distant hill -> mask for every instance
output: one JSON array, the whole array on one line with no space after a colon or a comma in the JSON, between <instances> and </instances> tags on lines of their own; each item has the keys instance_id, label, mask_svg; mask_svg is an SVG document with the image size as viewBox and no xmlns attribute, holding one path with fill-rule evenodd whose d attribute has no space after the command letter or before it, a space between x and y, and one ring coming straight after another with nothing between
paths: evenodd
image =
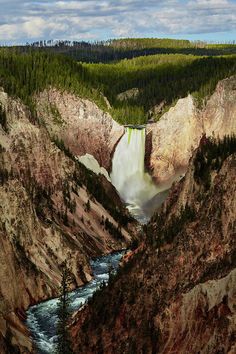
<instances>
[{"instance_id":1,"label":"distant hill","mask_svg":"<svg viewBox=\"0 0 236 354\"><path fill-rule=\"evenodd\" d=\"M201 105L204 98L213 92L218 81L236 73L236 54L229 54L236 52L236 45L209 45L202 43L194 43L182 40L158 39L125 39L91 44L84 42L61 42L43 41L20 47L0 48L0 84L11 95L19 97L33 109L34 105L34 95L51 86L74 93L83 98L88 98L94 102L102 109L111 113L115 120L122 124L144 124L150 118L156 120L178 99L186 96L190 93L194 95ZM153 55L156 51L162 53ZM89 60L95 63L87 63Z\"/></svg>"},{"instance_id":2,"label":"distant hill","mask_svg":"<svg viewBox=\"0 0 236 354\"><path fill-rule=\"evenodd\" d=\"M149 38L125 38L123 39L113 39L106 41L95 42L91 43L83 41L63 41L43 40L21 46L13 47L21 51L26 52L33 48L34 49L61 54L67 55L78 61L93 63L107 63L124 59L130 59L141 56L160 54L190 54L198 56L206 56L227 55L236 54L236 46L234 43L222 44L209 44L205 42L199 41L192 42L188 40Z\"/></svg>"}]
</instances>

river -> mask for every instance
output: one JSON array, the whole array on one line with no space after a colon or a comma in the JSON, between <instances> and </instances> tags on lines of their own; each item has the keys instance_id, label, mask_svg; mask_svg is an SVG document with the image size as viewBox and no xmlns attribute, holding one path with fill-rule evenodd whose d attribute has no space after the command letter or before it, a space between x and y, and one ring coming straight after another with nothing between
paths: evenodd
<instances>
[{"instance_id":1,"label":"river","mask_svg":"<svg viewBox=\"0 0 236 354\"><path fill-rule=\"evenodd\" d=\"M37 354L51 354L55 351L56 336L57 314L58 299L52 299L30 307L27 313L27 319L26 324L30 331L37 350ZM109 270L111 266L114 271L118 270L119 263L125 251L114 253L108 255L96 258L90 262L94 277L92 281L70 293L69 297L71 301L71 311L73 312L78 310L92 295L100 286L103 282L107 282L109 278Z\"/></svg>"},{"instance_id":2,"label":"river","mask_svg":"<svg viewBox=\"0 0 236 354\"><path fill-rule=\"evenodd\" d=\"M145 154L145 129L136 129L126 128L126 132L118 144L113 158L112 165L111 181L117 190L133 216L142 224L147 223L156 208L160 206L168 194L168 190L163 190L154 184L150 175L145 170L144 162ZM53 299L34 306L27 311L27 325L31 332L38 354L50 354L54 352L56 340L57 308L58 304L58 299ZM94 277L92 281L70 293L69 297L71 301L71 312L77 311L99 287L103 281L107 282L109 277L108 273L110 265L115 270L117 270L121 258L124 252L120 252L101 257L91 261L91 265Z\"/></svg>"}]
</instances>

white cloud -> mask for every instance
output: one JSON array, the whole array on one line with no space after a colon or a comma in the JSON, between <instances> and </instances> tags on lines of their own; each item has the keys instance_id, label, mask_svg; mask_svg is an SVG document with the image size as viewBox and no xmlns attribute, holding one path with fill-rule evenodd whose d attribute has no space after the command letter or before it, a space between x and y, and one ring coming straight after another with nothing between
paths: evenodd
<instances>
[{"instance_id":1,"label":"white cloud","mask_svg":"<svg viewBox=\"0 0 236 354\"><path fill-rule=\"evenodd\" d=\"M145 36L150 34L154 36L163 35L179 35L193 33L224 32L236 30L236 3L232 0L191 0L187 1L179 0L141 0L102 0L98 1L92 0L40 0L36 1L30 0L0 0L1 11L0 16L0 42L15 41L28 41L46 38L79 39L101 39L110 37Z\"/></svg>"}]
</instances>

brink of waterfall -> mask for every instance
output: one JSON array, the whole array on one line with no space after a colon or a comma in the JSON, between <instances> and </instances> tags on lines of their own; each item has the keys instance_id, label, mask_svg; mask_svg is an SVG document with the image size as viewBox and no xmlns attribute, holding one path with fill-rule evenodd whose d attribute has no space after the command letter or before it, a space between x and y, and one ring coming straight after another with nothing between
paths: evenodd
<instances>
[{"instance_id":1,"label":"brink of waterfall","mask_svg":"<svg viewBox=\"0 0 236 354\"><path fill-rule=\"evenodd\" d=\"M160 191L153 181L150 175L145 170L144 162L145 158L145 140L146 134L145 129L126 128L125 134L124 135L117 146L115 151L112 163L112 167L111 180L130 211L141 223L146 223L151 215L150 206L151 202Z\"/></svg>"}]
</instances>

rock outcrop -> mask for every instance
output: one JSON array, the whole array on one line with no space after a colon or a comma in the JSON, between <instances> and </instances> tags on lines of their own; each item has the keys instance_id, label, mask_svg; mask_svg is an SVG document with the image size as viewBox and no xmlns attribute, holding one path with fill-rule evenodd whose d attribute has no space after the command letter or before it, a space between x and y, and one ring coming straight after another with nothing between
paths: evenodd
<instances>
[{"instance_id":1,"label":"rock outcrop","mask_svg":"<svg viewBox=\"0 0 236 354\"><path fill-rule=\"evenodd\" d=\"M207 137L212 136L221 138L226 135L229 135L236 132L236 76L225 79L219 82L216 89L214 93L207 102L205 108L202 113L202 119L204 132Z\"/></svg>"},{"instance_id":2,"label":"rock outcrop","mask_svg":"<svg viewBox=\"0 0 236 354\"><path fill-rule=\"evenodd\" d=\"M149 159L149 170L157 183L165 183L170 185L178 173L181 174L186 168L188 166L189 160L194 150L198 144L202 135L202 123L200 118L197 113L193 98L190 95L186 98L180 99L168 112L163 115L157 123L147 125L147 145L151 143L151 152L148 146L146 150L150 152Z\"/></svg>"},{"instance_id":3,"label":"rock outcrop","mask_svg":"<svg viewBox=\"0 0 236 354\"><path fill-rule=\"evenodd\" d=\"M92 279L88 261L89 257L126 247L136 226L123 206L115 189L104 176L90 172L75 159L90 153L104 169L110 170L112 156L116 145L124 132L124 128L115 122L110 115L103 112L92 102L79 98L74 95L51 88L36 96L37 120L19 100L10 98L4 91L0 91L1 120L0 131L0 236L1 241L0 254L0 347L3 353L18 352L31 353L33 349L27 330L23 323L25 312L29 305L58 294L61 277L61 264L68 258L73 280L72 288ZM183 354L201 350L205 353L213 352L219 342L223 351L234 352L235 305L233 295L236 290L233 279L235 275L235 187L232 181L235 175L235 159L231 157L226 160L222 168L212 175L212 185L207 192L195 179L195 166L191 165L183 182L174 186L171 194L163 209L166 224L163 234L172 241L164 244L153 239L155 246L142 247L134 256L129 270L125 269L113 287L109 286L96 308L86 308L72 329L76 348L85 353L99 352L101 347L110 353L146 351L169 353L175 347ZM236 78L232 77L220 82L203 110L198 110L191 96L180 100L156 123L147 126L147 165L157 183L170 185L177 175L184 174L192 154L204 134L208 136L222 136L236 132ZM149 227L152 235L158 234L160 225L154 217ZM77 333L81 326L91 337L91 343ZM173 218L181 227L173 239ZM175 214L187 218L182 226L183 219L175 219ZM192 219L192 208L198 217ZM232 283L232 291L228 289L228 283ZM189 322L183 314L188 313ZM191 207L182 215L182 210Z\"/></svg>"},{"instance_id":4,"label":"rock outcrop","mask_svg":"<svg viewBox=\"0 0 236 354\"><path fill-rule=\"evenodd\" d=\"M36 98L36 102L38 115L44 122L51 136L55 136L64 141L64 143L74 155L79 157L88 154L93 155L102 167L108 170L111 168L111 162L113 153L116 145L124 133L124 128L114 121L110 115L100 110L95 103L88 100L79 98L71 93L65 92L60 92L54 88L43 92Z\"/></svg>"},{"instance_id":5,"label":"rock outcrop","mask_svg":"<svg viewBox=\"0 0 236 354\"><path fill-rule=\"evenodd\" d=\"M130 89L124 92L119 93L117 96L117 100L122 102L123 101L128 101L128 100L137 98L140 93L140 89L136 88L131 88L133 89Z\"/></svg>"},{"instance_id":6,"label":"rock outcrop","mask_svg":"<svg viewBox=\"0 0 236 354\"><path fill-rule=\"evenodd\" d=\"M111 281L106 289L95 297L93 303L75 316L71 331L73 336L75 352L90 354L102 352L111 354L128 353L179 353L184 354L207 353L235 353L236 287L236 236L235 232L236 194L235 176L236 172L236 155L224 156L220 154L220 164L216 165L215 159L208 160L207 172L204 176L200 172L202 155L206 160L209 151L216 151L214 144L209 147L205 141L202 149L192 160L185 178L174 186L160 213L154 215L147 228L147 247L144 243L128 257L130 259L120 271L116 279Z\"/></svg>"},{"instance_id":7,"label":"rock outcrop","mask_svg":"<svg viewBox=\"0 0 236 354\"><path fill-rule=\"evenodd\" d=\"M77 162L67 150L59 149L55 143L51 141L48 131L34 120L28 109L18 100L11 98L1 90L0 95L1 114L0 137L0 246L0 339L1 353L12 353L16 350L26 353L32 353L32 344L28 336L29 334L23 324L24 312L29 305L57 295L59 291L61 279L61 266L64 260L67 260L73 281L71 288L81 285L90 280L92 276L89 264L89 257L96 256L126 247L131 239L132 230L134 230L130 216L122 204L114 188L105 177L95 175Z\"/></svg>"},{"instance_id":8,"label":"rock outcrop","mask_svg":"<svg viewBox=\"0 0 236 354\"><path fill-rule=\"evenodd\" d=\"M98 175L100 174L104 175L107 179L109 181L111 181L110 177L107 171L107 170L100 166L97 160L93 156L89 154L84 154L86 155L81 156L78 160L88 169L92 171L96 174Z\"/></svg>"},{"instance_id":9,"label":"rock outcrop","mask_svg":"<svg viewBox=\"0 0 236 354\"><path fill-rule=\"evenodd\" d=\"M157 123L147 124L146 155L146 167L156 182L164 187L169 188L173 182L185 173L192 154L199 144L202 135L220 137L229 134L236 133L236 123L235 119L236 111L236 77L234 76L219 82L214 93L207 101L203 109L199 109L195 99L190 95L181 99L163 115ZM110 115L101 111L93 102L78 97L68 92L61 92L52 88L38 95L36 99L36 105L39 118L43 121L52 138L61 139L67 148L76 156L80 157L87 154L92 155L98 162L100 166L110 172L112 163L112 157L117 144L124 133L124 128L114 121Z\"/></svg>"},{"instance_id":10,"label":"rock outcrop","mask_svg":"<svg viewBox=\"0 0 236 354\"><path fill-rule=\"evenodd\" d=\"M146 165L154 179L159 184L165 184L168 188L174 180L185 173L192 154L199 144L200 140L203 135L209 136L222 137L228 134L236 133L236 76L230 77L219 82L214 93L208 100L204 108L200 111L197 107L194 99L191 95L177 101L176 105L163 115L157 123L148 124L147 127Z\"/></svg>"}]
</instances>

